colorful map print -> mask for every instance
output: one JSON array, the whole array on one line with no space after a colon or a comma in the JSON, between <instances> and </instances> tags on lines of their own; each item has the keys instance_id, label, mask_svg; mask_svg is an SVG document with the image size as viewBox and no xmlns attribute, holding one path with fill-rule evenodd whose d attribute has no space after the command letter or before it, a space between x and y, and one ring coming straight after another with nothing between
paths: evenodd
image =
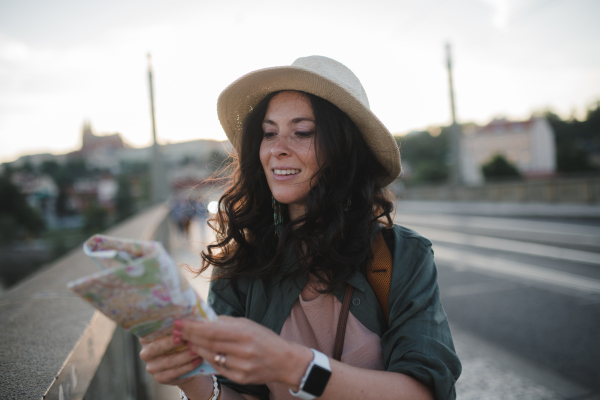
<instances>
[{"instance_id":1,"label":"colorful map print","mask_svg":"<svg viewBox=\"0 0 600 400\"><path fill-rule=\"evenodd\" d=\"M159 242L139 241L110 237L96 234L84 243L84 252L101 268L100 272L68 283L68 288L87 301L105 315L136 336L151 341L171 334L174 321L178 319L207 319L214 322L217 318L215 312L199 296L180 273L178 268ZM209 364L203 363L195 370L185 376L216 373Z\"/></svg>"}]
</instances>

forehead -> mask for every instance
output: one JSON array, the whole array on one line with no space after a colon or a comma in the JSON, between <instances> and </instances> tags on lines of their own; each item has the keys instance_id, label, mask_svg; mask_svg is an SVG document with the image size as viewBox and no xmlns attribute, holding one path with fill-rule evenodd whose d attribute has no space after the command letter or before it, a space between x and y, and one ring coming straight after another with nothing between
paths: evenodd
<instances>
[{"instance_id":1,"label":"forehead","mask_svg":"<svg viewBox=\"0 0 600 400\"><path fill-rule=\"evenodd\" d=\"M287 117L293 118L300 117L304 117L314 119L314 115L311 102L307 95L303 93L294 91L284 91L275 95L270 101L266 112L265 119L270 119L274 116Z\"/></svg>"}]
</instances>

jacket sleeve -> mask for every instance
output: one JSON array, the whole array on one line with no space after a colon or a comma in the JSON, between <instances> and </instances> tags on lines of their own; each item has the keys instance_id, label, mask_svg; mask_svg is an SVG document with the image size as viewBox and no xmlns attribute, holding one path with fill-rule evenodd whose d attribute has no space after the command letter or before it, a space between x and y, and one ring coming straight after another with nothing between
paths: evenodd
<instances>
[{"instance_id":1,"label":"jacket sleeve","mask_svg":"<svg viewBox=\"0 0 600 400\"><path fill-rule=\"evenodd\" d=\"M245 313L245 305L240 300L246 296L241 295L238 285L232 284L228 284L229 282L222 280L213 280L210 285L210 289L208 297L208 302L218 315L224 315L236 317L244 317ZM220 383L240 393L252 395L265 400L269 399L269 391L266 385L241 385L219 375L218 379Z\"/></svg>"},{"instance_id":2,"label":"jacket sleeve","mask_svg":"<svg viewBox=\"0 0 600 400\"><path fill-rule=\"evenodd\" d=\"M437 274L431 242L406 228L395 226L395 236L394 263L389 298L389 328L384 334L381 341L384 357L384 361L388 371L403 373L416 379L430 388L437 400L452 400L456 399L455 384L461 372L461 365L455 351L447 319L441 303L437 281Z\"/></svg>"}]
</instances>

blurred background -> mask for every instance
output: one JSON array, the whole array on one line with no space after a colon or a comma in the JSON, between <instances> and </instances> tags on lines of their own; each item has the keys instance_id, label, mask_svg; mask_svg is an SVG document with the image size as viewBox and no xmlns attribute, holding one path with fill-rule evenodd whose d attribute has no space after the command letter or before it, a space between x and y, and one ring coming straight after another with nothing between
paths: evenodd
<instances>
[{"instance_id":1,"label":"blurred background","mask_svg":"<svg viewBox=\"0 0 600 400\"><path fill-rule=\"evenodd\" d=\"M279 1L227 1L53 0L8 0L0 3L0 304L40 272L50 270L92 234L114 230L158 204L166 203L178 260L198 267L197 254L212 237L205 224L222 190L222 180L213 173L231 163L230 147L216 117L216 98L227 85L250 70L292 63L297 57L318 54L343 62L359 77L369 97L371 109L394 134L401 149L403 174L391 187L398 200L396 221L433 240L442 296L465 372L458 384L459 398L538 399L598 399L600 388L600 144L600 3L594 0L481 0L309 1L290 3Z\"/></svg>"}]
</instances>

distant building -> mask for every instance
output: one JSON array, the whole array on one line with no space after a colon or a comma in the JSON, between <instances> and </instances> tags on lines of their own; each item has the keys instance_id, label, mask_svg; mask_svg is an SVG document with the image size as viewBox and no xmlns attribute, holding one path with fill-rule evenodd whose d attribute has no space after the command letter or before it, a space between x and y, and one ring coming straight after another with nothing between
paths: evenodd
<instances>
[{"instance_id":1,"label":"distant building","mask_svg":"<svg viewBox=\"0 0 600 400\"><path fill-rule=\"evenodd\" d=\"M97 168L110 170L117 173L119 163L118 154L119 151L128 147L124 142L120 134L116 133L104 135L96 135L93 130L89 121L85 121L82 128L82 145L80 149L68 154L68 158L84 158L88 166Z\"/></svg>"},{"instance_id":2,"label":"distant building","mask_svg":"<svg viewBox=\"0 0 600 400\"><path fill-rule=\"evenodd\" d=\"M49 162L54 161L62 165L66 160L66 155L56 155L49 153L41 153L37 154L25 155L20 157L16 160L10 163L11 167L15 168L19 168L23 167L27 163L31 164L33 167L37 168L45 162Z\"/></svg>"},{"instance_id":3,"label":"distant building","mask_svg":"<svg viewBox=\"0 0 600 400\"><path fill-rule=\"evenodd\" d=\"M466 184L471 185L479 184L483 181L481 167L488 162L496 155L501 154L518 169L524 177L552 176L556 170L556 154L554 133L549 123L543 118L532 118L526 121L510 121L506 119L495 119L487 125L479 128L471 127L462 138L461 147L461 169L463 178Z\"/></svg>"},{"instance_id":4,"label":"distant building","mask_svg":"<svg viewBox=\"0 0 600 400\"><path fill-rule=\"evenodd\" d=\"M82 130L82 146L79 152L86 154L93 152L100 148L119 149L126 147L120 135L121 134L117 133L106 135L95 135L92 129L90 121L85 121Z\"/></svg>"}]
</instances>

